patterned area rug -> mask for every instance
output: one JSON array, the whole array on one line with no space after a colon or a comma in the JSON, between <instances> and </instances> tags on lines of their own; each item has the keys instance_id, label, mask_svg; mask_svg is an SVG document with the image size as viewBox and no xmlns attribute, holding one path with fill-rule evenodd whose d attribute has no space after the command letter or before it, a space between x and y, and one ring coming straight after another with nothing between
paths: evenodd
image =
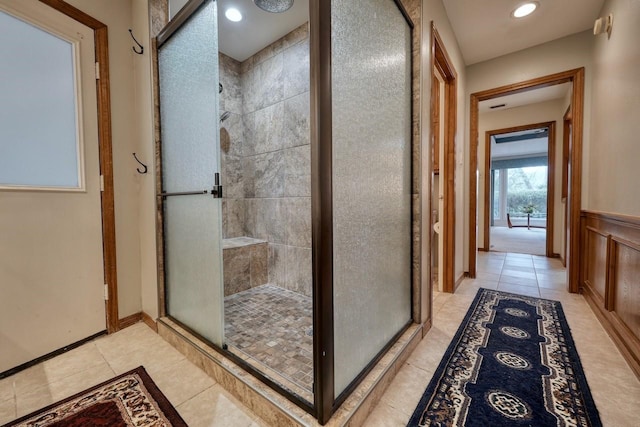
<instances>
[{"instance_id":1,"label":"patterned area rug","mask_svg":"<svg viewBox=\"0 0 640 427\"><path fill-rule=\"evenodd\" d=\"M593 400L560 302L484 289L480 289L409 422L408 426L602 426Z\"/></svg>"},{"instance_id":2,"label":"patterned area rug","mask_svg":"<svg viewBox=\"0 0 640 427\"><path fill-rule=\"evenodd\" d=\"M175 409L153 382L142 366L110 380L12 422L4 426L56 427L104 426L115 427L143 426L164 427L183 427L187 426Z\"/></svg>"}]
</instances>

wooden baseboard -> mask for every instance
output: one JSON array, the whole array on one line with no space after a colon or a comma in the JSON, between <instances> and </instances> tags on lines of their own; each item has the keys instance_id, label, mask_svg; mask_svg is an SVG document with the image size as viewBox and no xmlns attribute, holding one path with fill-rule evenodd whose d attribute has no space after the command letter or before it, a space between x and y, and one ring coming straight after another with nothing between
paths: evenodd
<instances>
[{"instance_id":1,"label":"wooden baseboard","mask_svg":"<svg viewBox=\"0 0 640 427\"><path fill-rule=\"evenodd\" d=\"M639 347L636 338L630 333L625 330L626 328L609 312L603 309L596 296L592 290L587 287L583 287L583 294L587 302L605 330L616 346L624 358L635 375L640 381L640 359L638 356Z\"/></svg>"},{"instance_id":2,"label":"wooden baseboard","mask_svg":"<svg viewBox=\"0 0 640 427\"><path fill-rule=\"evenodd\" d=\"M457 290L460 284L461 284L465 277L468 277L468 273L467 272L463 272L457 280L456 280L455 284L454 289Z\"/></svg>"},{"instance_id":3,"label":"wooden baseboard","mask_svg":"<svg viewBox=\"0 0 640 427\"><path fill-rule=\"evenodd\" d=\"M142 311L142 320L143 322L157 333L158 332L158 328L157 323L153 318L146 313Z\"/></svg>"},{"instance_id":4,"label":"wooden baseboard","mask_svg":"<svg viewBox=\"0 0 640 427\"><path fill-rule=\"evenodd\" d=\"M120 330L126 328L135 324L142 320L142 314L143 313L139 312L118 320L118 329Z\"/></svg>"},{"instance_id":5,"label":"wooden baseboard","mask_svg":"<svg viewBox=\"0 0 640 427\"><path fill-rule=\"evenodd\" d=\"M139 312L126 317L119 320L118 326L120 330L126 328L135 324L142 321L148 326L156 332L157 332L157 323L147 313L143 312Z\"/></svg>"}]
</instances>

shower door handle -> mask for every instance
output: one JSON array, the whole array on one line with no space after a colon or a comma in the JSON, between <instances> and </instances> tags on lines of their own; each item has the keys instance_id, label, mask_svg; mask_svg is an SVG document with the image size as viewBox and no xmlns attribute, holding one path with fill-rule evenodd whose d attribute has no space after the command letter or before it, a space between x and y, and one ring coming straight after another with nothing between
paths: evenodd
<instances>
[{"instance_id":1,"label":"shower door handle","mask_svg":"<svg viewBox=\"0 0 640 427\"><path fill-rule=\"evenodd\" d=\"M163 192L157 195L158 197L162 197L162 199L172 196L182 196L210 194L215 198L222 198L222 185L220 185L220 177L219 173L215 173L214 178L214 185L212 190L201 190L197 191L177 192Z\"/></svg>"},{"instance_id":2,"label":"shower door handle","mask_svg":"<svg viewBox=\"0 0 640 427\"><path fill-rule=\"evenodd\" d=\"M200 191L178 192L163 192L157 195L158 197L162 197L163 200L171 196L178 196L199 195L206 194L209 192L206 190L200 190Z\"/></svg>"}]
</instances>

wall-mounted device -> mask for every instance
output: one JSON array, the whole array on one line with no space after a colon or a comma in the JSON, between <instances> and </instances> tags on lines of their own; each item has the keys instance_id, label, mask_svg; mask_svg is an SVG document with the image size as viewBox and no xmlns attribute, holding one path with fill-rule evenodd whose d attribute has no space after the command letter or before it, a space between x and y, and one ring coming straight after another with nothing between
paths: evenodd
<instances>
[{"instance_id":1,"label":"wall-mounted device","mask_svg":"<svg viewBox=\"0 0 640 427\"><path fill-rule=\"evenodd\" d=\"M608 34L608 38L610 38L612 29L613 21L613 14L611 13L604 17L600 17L595 21L593 31L595 36L606 32Z\"/></svg>"}]
</instances>

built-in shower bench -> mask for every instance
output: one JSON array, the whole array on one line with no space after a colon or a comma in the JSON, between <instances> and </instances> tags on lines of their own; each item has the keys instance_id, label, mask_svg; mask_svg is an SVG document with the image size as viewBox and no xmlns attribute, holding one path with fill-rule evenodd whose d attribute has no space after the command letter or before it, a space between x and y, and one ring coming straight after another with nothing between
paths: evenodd
<instances>
[{"instance_id":1,"label":"built-in shower bench","mask_svg":"<svg viewBox=\"0 0 640 427\"><path fill-rule=\"evenodd\" d=\"M224 295L226 296L258 286L267 283L268 279L268 243L264 240L248 237L236 237L232 238L223 239L223 259Z\"/></svg>"}]
</instances>

